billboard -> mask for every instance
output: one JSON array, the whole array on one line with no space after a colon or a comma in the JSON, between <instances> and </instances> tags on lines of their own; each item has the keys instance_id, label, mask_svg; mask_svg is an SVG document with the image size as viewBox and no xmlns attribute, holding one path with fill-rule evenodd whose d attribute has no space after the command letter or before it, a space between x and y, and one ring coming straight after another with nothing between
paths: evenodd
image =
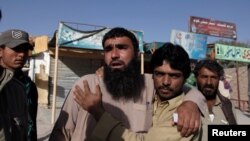
<instances>
[{"instance_id":1,"label":"billboard","mask_svg":"<svg viewBox=\"0 0 250 141\"><path fill-rule=\"evenodd\" d=\"M96 30L86 31L75 29L69 26L64 23L60 23L59 25L58 40L59 46L67 47L80 48L90 49L101 50L103 49L102 44L102 40L103 36L112 28L106 28L104 27L100 29ZM140 52L143 52L143 32L138 31L130 30L133 34L134 33L137 38L138 39Z\"/></svg>"},{"instance_id":2,"label":"billboard","mask_svg":"<svg viewBox=\"0 0 250 141\"><path fill-rule=\"evenodd\" d=\"M157 49L163 46L165 42L154 42L150 43L145 43L144 46L144 51L147 53L148 52L152 53Z\"/></svg>"},{"instance_id":3,"label":"billboard","mask_svg":"<svg viewBox=\"0 0 250 141\"><path fill-rule=\"evenodd\" d=\"M215 58L217 59L226 60L237 61L244 62L248 62L249 64L250 60L250 50L249 48L239 47L227 45L219 44L215 44Z\"/></svg>"},{"instance_id":4,"label":"billboard","mask_svg":"<svg viewBox=\"0 0 250 141\"><path fill-rule=\"evenodd\" d=\"M236 40L237 38L236 25L233 23L232 23L221 21L210 19L198 17L192 16L190 16L189 23L189 31L194 33L210 35L210 36L214 36L226 38L230 38Z\"/></svg>"},{"instance_id":5,"label":"billboard","mask_svg":"<svg viewBox=\"0 0 250 141\"><path fill-rule=\"evenodd\" d=\"M190 33L189 32L185 32L176 30L172 30L171 35L170 42L174 43L172 44L177 44L182 46L186 51L191 59L197 59L197 60L206 58L206 53L207 47L206 49L207 43L207 37L206 35Z\"/></svg>"}]
</instances>

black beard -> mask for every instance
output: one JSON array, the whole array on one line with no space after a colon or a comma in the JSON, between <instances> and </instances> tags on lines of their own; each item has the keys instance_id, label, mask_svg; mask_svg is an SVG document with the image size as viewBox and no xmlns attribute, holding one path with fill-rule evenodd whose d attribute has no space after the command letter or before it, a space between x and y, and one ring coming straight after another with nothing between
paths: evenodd
<instances>
[{"instance_id":1,"label":"black beard","mask_svg":"<svg viewBox=\"0 0 250 141\"><path fill-rule=\"evenodd\" d=\"M140 74L140 66L136 59L133 59L124 70L113 70L108 66L105 63L104 68L104 82L108 91L112 96L113 98L117 100L123 98L125 98L125 100L129 100L133 99L133 100L137 101L140 96L142 91L145 86L144 78L143 75Z\"/></svg>"},{"instance_id":2,"label":"black beard","mask_svg":"<svg viewBox=\"0 0 250 141\"><path fill-rule=\"evenodd\" d=\"M216 94L210 95L205 94L204 97L205 95L206 100L211 100L216 99Z\"/></svg>"},{"instance_id":3,"label":"black beard","mask_svg":"<svg viewBox=\"0 0 250 141\"><path fill-rule=\"evenodd\" d=\"M209 91L204 90L205 87L215 88L211 85L207 85L203 86L203 88L201 88L201 86L198 85L198 90L200 90L206 99L207 100L211 100L216 99L217 90L216 89L213 93Z\"/></svg>"}]
</instances>

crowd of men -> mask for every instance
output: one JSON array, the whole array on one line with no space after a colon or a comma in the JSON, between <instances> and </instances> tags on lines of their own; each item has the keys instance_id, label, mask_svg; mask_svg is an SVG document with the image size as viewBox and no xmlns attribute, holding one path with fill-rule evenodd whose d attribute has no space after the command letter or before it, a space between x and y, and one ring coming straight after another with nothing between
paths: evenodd
<instances>
[{"instance_id":1,"label":"crowd of men","mask_svg":"<svg viewBox=\"0 0 250 141\"><path fill-rule=\"evenodd\" d=\"M234 125L238 123L235 117L234 108L230 100L222 95L218 89L219 81L224 77L224 71L218 62L211 60L202 60L197 63L193 71L196 80L197 88L185 85L186 80L189 76L191 72L190 59L187 53L182 46L170 43L166 43L153 53L150 66L151 74L141 74L138 56L139 54L139 45L136 36L130 31L124 28L117 27L112 29L104 35L102 42L104 54L104 66L92 74L87 74L83 76L74 83L64 103L59 116L50 135L50 141L113 140L135 141L140 140L207 140L206 130L208 124L219 124ZM33 45L29 42L29 33L18 29L11 29L0 33L0 102L0 141L37 141L36 119L38 102L37 104L38 95L36 85L22 70L22 69L28 58L28 51L33 49ZM172 121L173 115L178 115L178 120Z\"/></svg>"}]
</instances>

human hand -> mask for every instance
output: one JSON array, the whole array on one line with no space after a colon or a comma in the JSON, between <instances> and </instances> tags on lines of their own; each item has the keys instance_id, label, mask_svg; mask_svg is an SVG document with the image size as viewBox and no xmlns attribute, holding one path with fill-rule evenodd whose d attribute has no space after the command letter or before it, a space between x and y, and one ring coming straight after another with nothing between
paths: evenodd
<instances>
[{"instance_id":1,"label":"human hand","mask_svg":"<svg viewBox=\"0 0 250 141\"><path fill-rule=\"evenodd\" d=\"M200 112L198 107L194 102L188 101L184 101L177 109L178 117L177 128L179 132L180 132L182 136L186 137L194 133L199 129L200 123Z\"/></svg>"},{"instance_id":2,"label":"human hand","mask_svg":"<svg viewBox=\"0 0 250 141\"><path fill-rule=\"evenodd\" d=\"M86 110L94 116L97 121L98 121L104 112L105 111L102 105L102 96L101 91L99 85L96 86L96 93L92 93L90 90L88 83L85 79L83 82L84 88L84 92L77 84L76 86L74 92L73 90L74 98L74 99L82 108Z\"/></svg>"}]
</instances>

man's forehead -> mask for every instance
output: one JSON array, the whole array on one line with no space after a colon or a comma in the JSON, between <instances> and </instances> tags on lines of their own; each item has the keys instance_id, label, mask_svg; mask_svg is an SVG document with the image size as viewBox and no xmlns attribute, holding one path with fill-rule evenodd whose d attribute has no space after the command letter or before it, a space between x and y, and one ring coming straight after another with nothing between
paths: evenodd
<instances>
[{"instance_id":1,"label":"man's forehead","mask_svg":"<svg viewBox=\"0 0 250 141\"><path fill-rule=\"evenodd\" d=\"M128 44L124 43L107 43L107 45L106 43L104 47L115 47L128 46Z\"/></svg>"},{"instance_id":2,"label":"man's forehead","mask_svg":"<svg viewBox=\"0 0 250 141\"><path fill-rule=\"evenodd\" d=\"M114 37L116 38L111 38L106 40L105 43L106 44L111 44L109 43L115 44L119 43L126 44L124 43L128 44L133 42L127 37Z\"/></svg>"},{"instance_id":3,"label":"man's forehead","mask_svg":"<svg viewBox=\"0 0 250 141\"><path fill-rule=\"evenodd\" d=\"M200 74L204 74L217 75L218 77L218 72L214 71L216 70L211 70L205 67L202 67L199 72Z\"/></svg>"}]
</instances>

